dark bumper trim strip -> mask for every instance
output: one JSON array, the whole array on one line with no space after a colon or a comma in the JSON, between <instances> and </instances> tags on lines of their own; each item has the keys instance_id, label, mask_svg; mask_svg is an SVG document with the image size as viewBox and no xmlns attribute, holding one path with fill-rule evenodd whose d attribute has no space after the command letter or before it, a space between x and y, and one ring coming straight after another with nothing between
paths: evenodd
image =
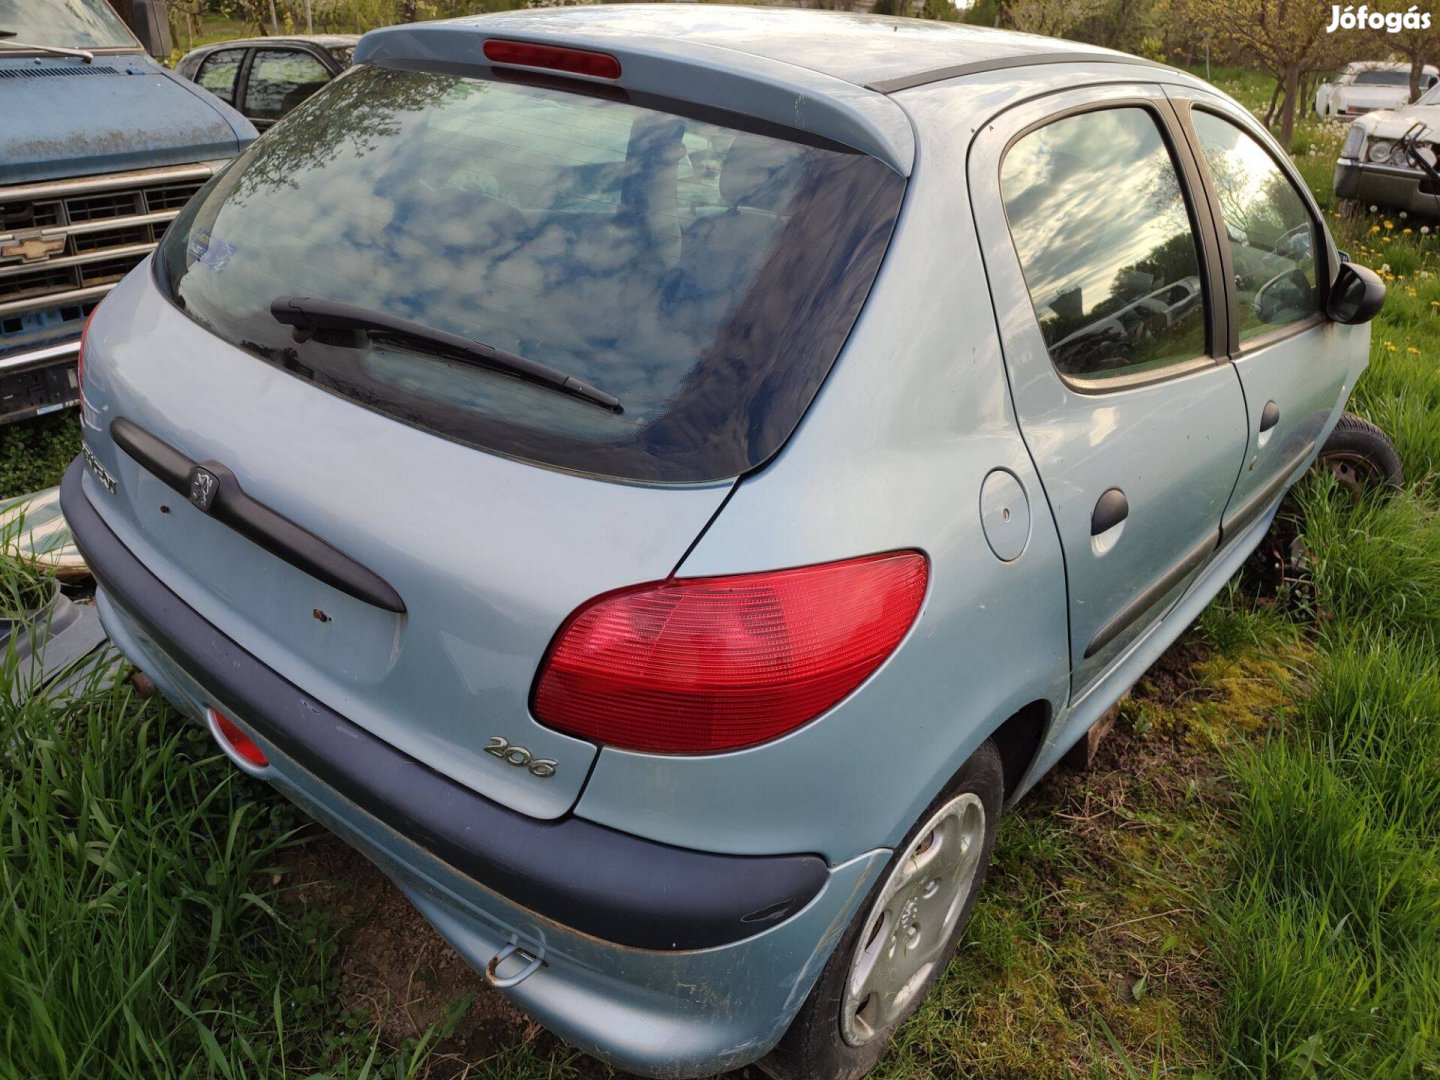
<instances>
[{"instance_id":1,"label":"dark bumper trim strip","mask_svg":"<svg viewBox=\"0 0 1440 1080\"><path fill-rule=\"evenodd\" d=\"M181 668L265 739L355 804L497 894L548 919L616 944L651 950L701 949L732 943L759 933L804 907L825 885L829 867L816 855L742 856L702 853L645 840L572 816L546 822L514 812L439 774L311 698L223 634L155 577L104 523L81 487L84 459L78 456L65 473L61 495L62 511L100 586Z\"/></svg>"},{"instance_id":2,"label":"dark bumper trim strip","mask_svg":"<svg viewBox=\"0 0 1440 1080\"><path fill-rule=\"evenodd\" d=\"M1287 463L1262 487L1250 496L1224 519L1222 527L1226 542L1243 531L1283 494L1290 476L1315 452L1315 443L1311 442Z\"/></svg>"},{"instance_id":3,"label":"dark bumper trim strip","mask_svg":"<svg viewBox=\"0 0 1440 1080\"><path fill-rule=\"evenodd\" d=\"M1202 566L1219 545L1220 531L1216 530L1187 553L1158 579L1133 599L1099 629L1085 650L1084 658L1089 659L1109 645L1147 612L1186 577Z\"/></svg>"}]
</instances>

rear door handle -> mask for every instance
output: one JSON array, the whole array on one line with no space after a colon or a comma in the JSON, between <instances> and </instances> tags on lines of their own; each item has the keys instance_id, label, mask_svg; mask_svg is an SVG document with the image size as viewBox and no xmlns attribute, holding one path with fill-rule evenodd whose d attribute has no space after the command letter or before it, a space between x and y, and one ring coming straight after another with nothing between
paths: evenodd
<instances>
[{"instance_id":1,"label":"rear door handle","mask_svg":"<svg viewBox=\"0 0 1440 1080\"><path fill-rule=\"evenodd\" d=\"M1099 536L1128 519L1129 509L1128 499L1119 488L1111 488L1104 492L1098 500L1092 513L1091 528L1092 537Z\"/></svg>"},{"instance_id":2,"label":"rear door handle","mask_svg":"<svg viewBox=\"0 0 1440 1080\"><path fill-rule=\"evenodd\" d=\"M1280 419L1280 411L1277 404L1274 400L1269 400L1263 408L1259 423L1259 429L1261 433L1268 431L1276 426Z\"/></svg>"}]
</instances>

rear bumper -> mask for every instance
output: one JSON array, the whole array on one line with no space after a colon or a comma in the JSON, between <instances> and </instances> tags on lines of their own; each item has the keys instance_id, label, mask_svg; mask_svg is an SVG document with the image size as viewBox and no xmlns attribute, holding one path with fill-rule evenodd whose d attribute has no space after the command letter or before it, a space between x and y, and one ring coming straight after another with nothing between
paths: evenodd
<instances>
[{"instance_id":1,"label":"rear bumper","mask_svg":"<svg viewBox=\"0 0 1440 1080\"><path fill-rule=\"evenodd\" d=\"M1420 171L1395 166L1360 162L1342 158L1337 161L1334 179L1334 190L1338 197L1356 199L1363 203L1431 216L1440 216L1440 195L1420 191L1424 176Z\"/></svg>"},{"instance_id":2,"label":"rear bumper","mask_svg":"<svg viewBox=\"0 0 1440 1080\"><path fill-rule=\"evenodd\" d=\"M62 508L99 584L100 615L116 646L153 678L175 705L197 721L212 704L242 723L271 761L261 775L378 864L468 961L480 968L512 941L545 964L505 992L568 1042L623 1068L658 1076L697 1076L737 1067L764 1054L783 1033L888 853L875 851L833 868L814 856L745 857L713 855L658 844L572 817L547 822L519 815L431 771L312 699L240 648L181 601L123 545L96 512L83 485L83 459L75 460L62 484ZM523 965L517 956L496 974L509 977Z\"/></svg>"}]
</instances>

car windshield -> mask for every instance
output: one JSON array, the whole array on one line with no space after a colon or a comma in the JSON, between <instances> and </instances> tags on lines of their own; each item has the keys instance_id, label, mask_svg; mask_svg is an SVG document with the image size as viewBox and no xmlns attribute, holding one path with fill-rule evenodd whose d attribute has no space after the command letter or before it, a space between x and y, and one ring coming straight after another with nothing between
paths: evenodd
<instances>
[{"instance_id":1,"label":"car windshield","mask_svg":"<svg viewBox=\"0 0 1440 1080\"><path fill-rule=\"evenodd\" d=\"M838 354L878 269L903 194L904 180L880 161L847 148L738 116L632 95L594 96L553 85L360 66L303 104L249 150L167 231L162 267L174 300L196 321L257 356L368 407L444 436L518 458L594 475L646 481L695 482L730 478L767 459L792 431ZM296 339L271 314L271 302L282 295L352 305L514 354L602 389L624 404L620 414L477 366L449 362L382 335Z\"/></svg>"},{"instance_id":2,"label":"car windshield","mask_svg":"<svg viewBox=\"0 0 1440 1080\"><path fill-rule=\"evenodd\" d=\"M1420 106L1425 106L1440 105L1440 83L1436 83L1413 104Z\"/></svg>"},{"instance_id":3,"label":"car windshield","mask_svg":"<svg viewBox=\"0 0 1440 1080\"><path fill-rule=\"evenodd\" d=\"M96 48L139 48L139 44L120 18L104 0L0 0L0 33L5 33L0 43L11 40L28 45L91 49Z\"/></svg>"}]
</instances>

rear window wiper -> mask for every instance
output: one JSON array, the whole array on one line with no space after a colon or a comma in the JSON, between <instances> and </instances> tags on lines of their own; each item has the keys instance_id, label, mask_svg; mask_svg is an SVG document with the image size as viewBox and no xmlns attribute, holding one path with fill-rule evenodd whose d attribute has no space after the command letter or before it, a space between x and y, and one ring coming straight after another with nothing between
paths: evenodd
<instances>
[{"instance_id":1,"label":"rear window wiper","mask_svg":"<svg viewBox=\"0 0 1440 1080\"><path fill-rule=\"evenodd\" d=\"M271 301L271 315L281 323L293 327L296 340L303 342L319 330L362 331L372 338L390 339L420 351L479 365L580 398L619 414L623 409L618 399L575 377L543 364L478 341L360 306L321 298L282 296Z\"/></svg>"}]
</instances>

